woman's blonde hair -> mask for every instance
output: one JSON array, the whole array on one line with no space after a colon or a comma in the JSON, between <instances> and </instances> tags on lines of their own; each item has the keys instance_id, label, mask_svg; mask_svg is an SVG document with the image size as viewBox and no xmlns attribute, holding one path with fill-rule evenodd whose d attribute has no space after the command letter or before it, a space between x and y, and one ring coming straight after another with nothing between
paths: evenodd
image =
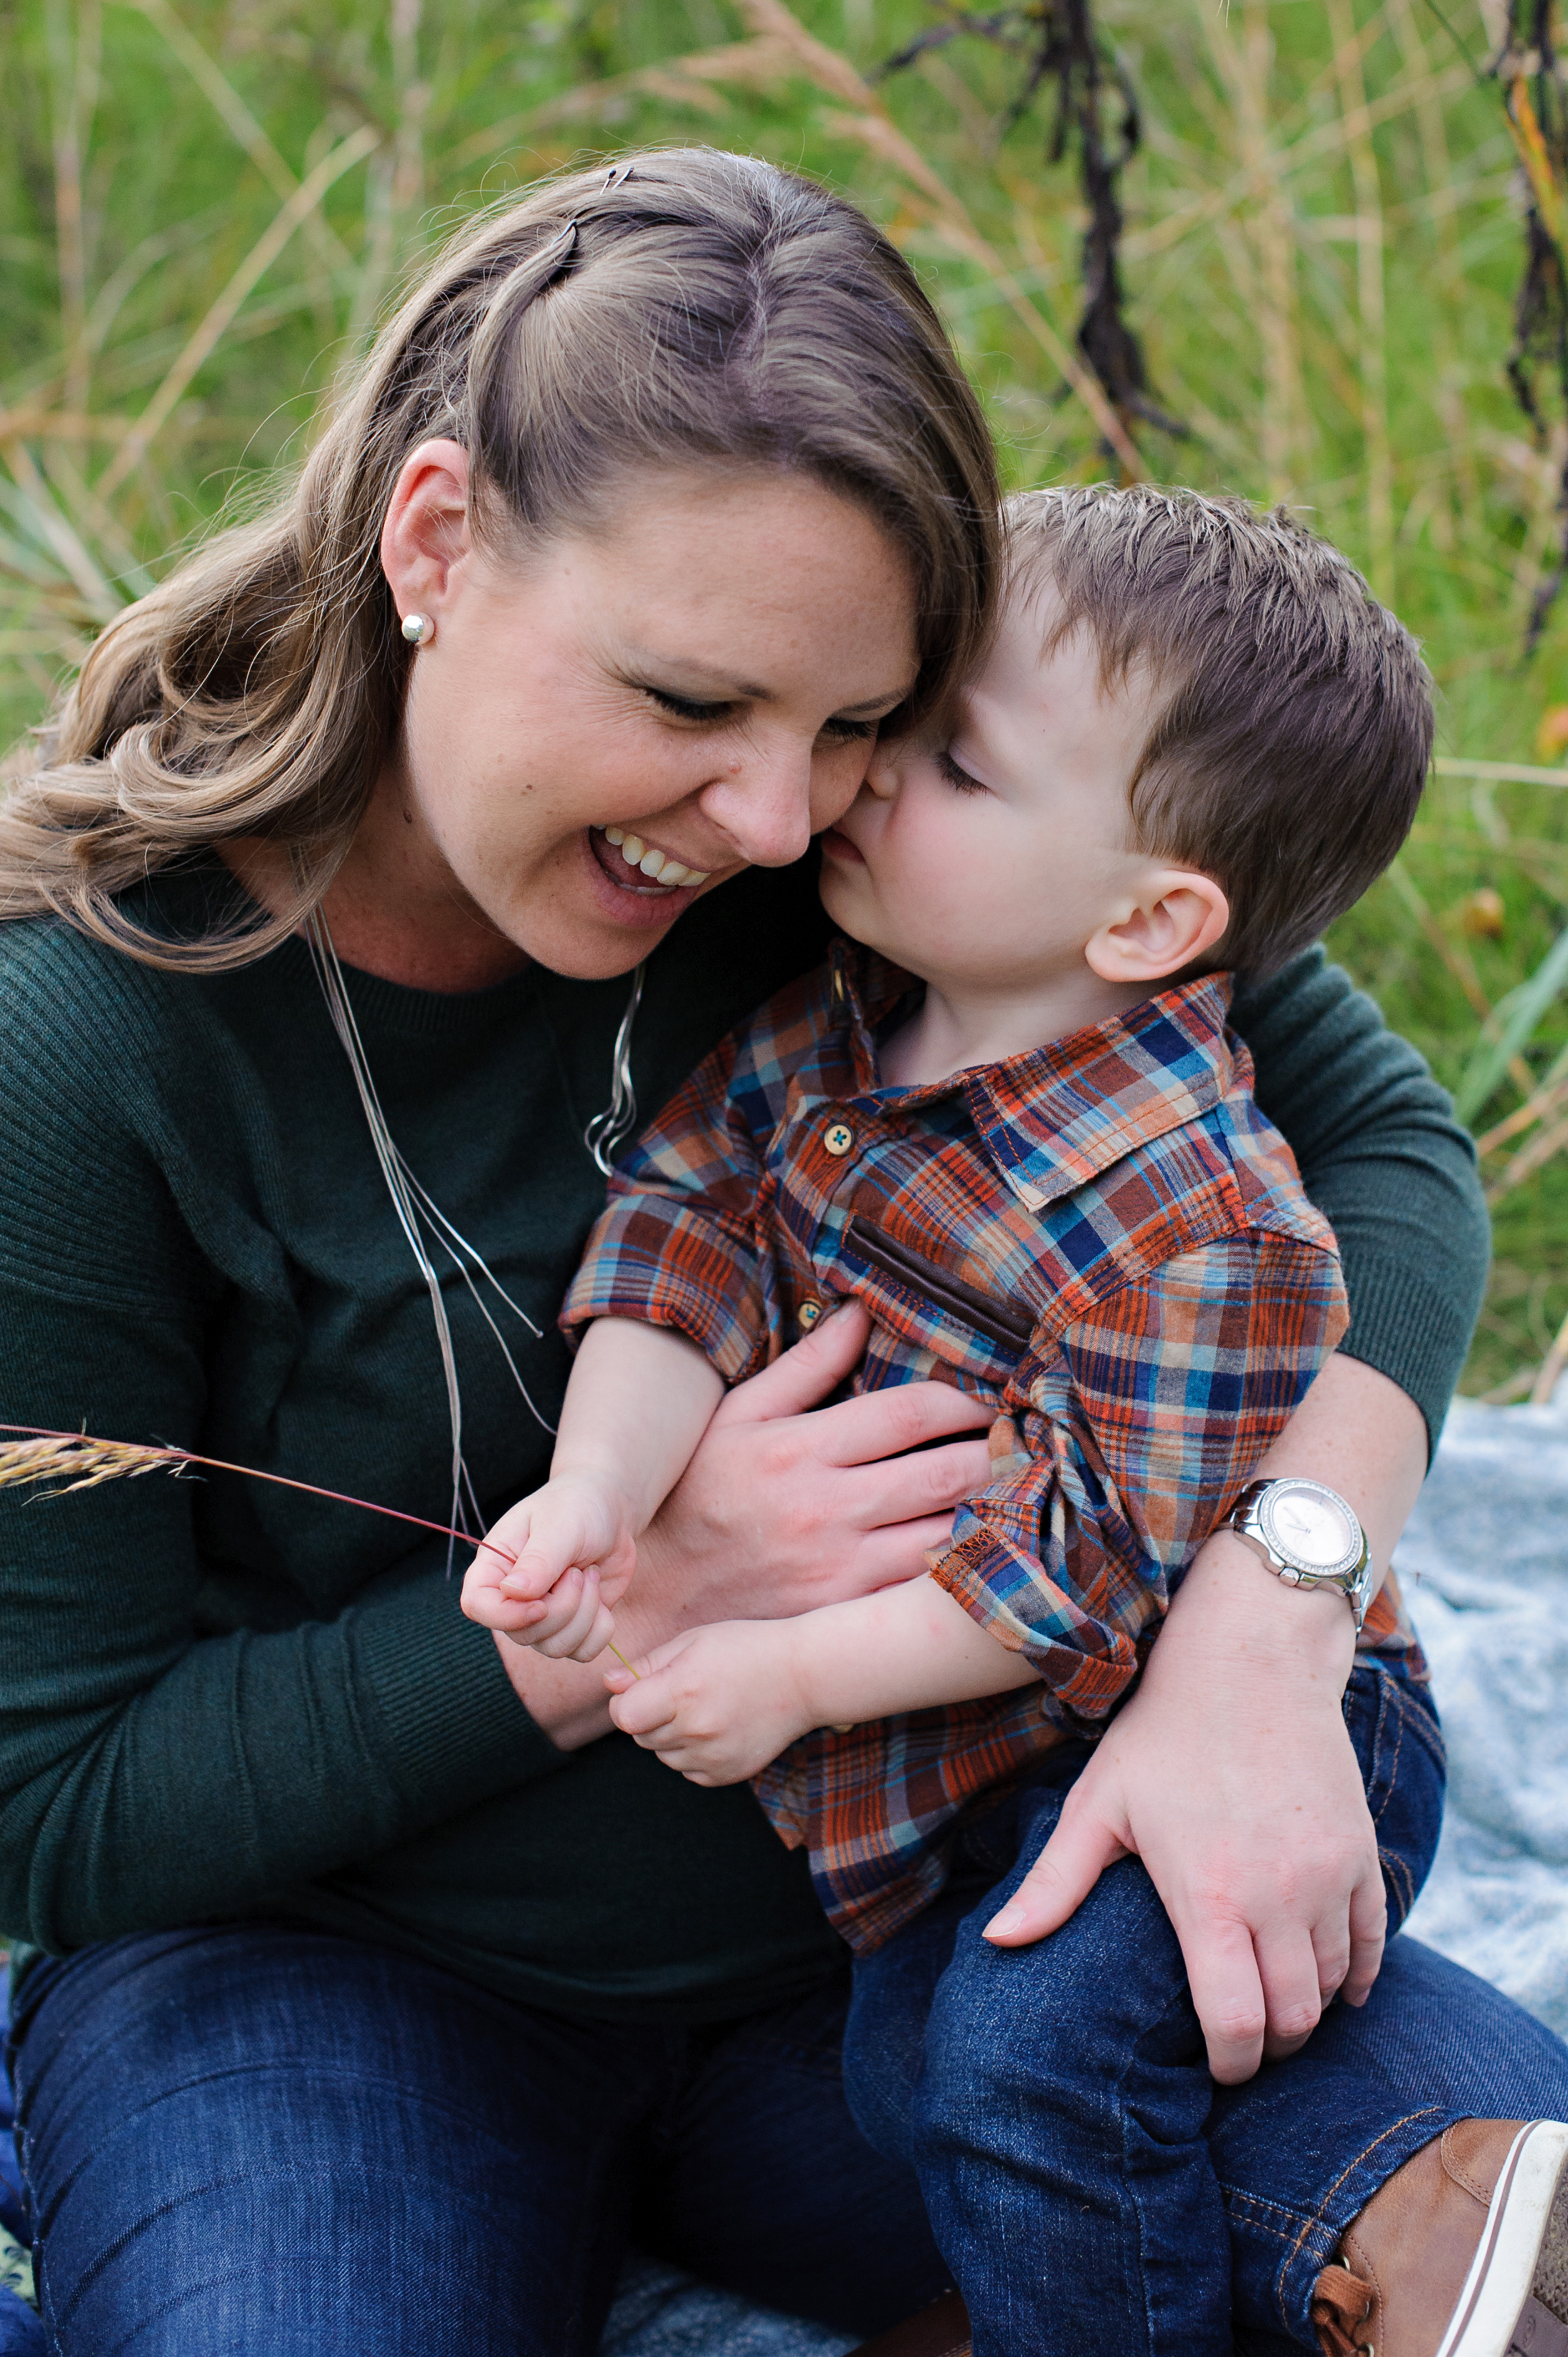
<instances>
[{"instance_id":1,"label":"woman's blonde hair","mask_svg":"<svg viewBox=\"0 0 1568 2357\"><path fill-rule=\"evenodd\" d=\"M349 382L288 500L263 520L221 533L105 630L0 807L0 915L54 911L106 942L165 967L231 967L263 954L305 920L343 859L397 727L409 656L379 560L381 525L403 461L423 439L450 436L470 455L472 528L503 550L602 520L635 469L706 464L800 469L864 504L908 555L918 600L918 705L929 708L971 667L983 643L996 588L998 498L992 446L980 409L932 308L901 255L855 208L802 178L742 156L697 149L650 152L543 184L468 225L381 333ZM296 890L288 907L175 943L140 924L118 897L154 873L242 836L286 845Z\"/></svg>"}]
</instances>

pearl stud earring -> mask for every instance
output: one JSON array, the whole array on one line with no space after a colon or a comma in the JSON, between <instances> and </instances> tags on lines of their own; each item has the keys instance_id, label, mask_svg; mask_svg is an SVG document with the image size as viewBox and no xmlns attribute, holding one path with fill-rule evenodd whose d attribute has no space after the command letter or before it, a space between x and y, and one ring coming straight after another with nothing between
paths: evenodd
<instances>
[{"instance_id":1,"label":"pearl stud earring","mask_svg":"<svg viewBox=\"0 0 1568 2357\"><path fill-rule=\"evenodd\" d=\"M420 646L429 644L435 634L435 624L429 617L417 613L411 613L403 618L401 624L402 637L412 645Z\"/></svg>"}]
</instances>

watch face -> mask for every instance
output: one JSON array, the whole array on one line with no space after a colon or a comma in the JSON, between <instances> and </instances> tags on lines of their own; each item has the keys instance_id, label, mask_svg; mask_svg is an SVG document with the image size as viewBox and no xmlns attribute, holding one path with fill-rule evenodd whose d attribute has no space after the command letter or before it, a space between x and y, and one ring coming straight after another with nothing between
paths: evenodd
<instances>
[{"instance_id":1,"label":"watch face","mask_svg":"<svg viewBox=\"0 0 1568 2357\"><path fill-rule=\"evenodd\" d=\"M1274 1552L1303 1571L1329 1576L1352 1570L1361 1558L1362 1536L1342 1501L1320 1485L1305 1481L1283 1480L1272 1485L1260 1501L1258 1518L1266 1539Z\"/></svg>"}]
</instances>

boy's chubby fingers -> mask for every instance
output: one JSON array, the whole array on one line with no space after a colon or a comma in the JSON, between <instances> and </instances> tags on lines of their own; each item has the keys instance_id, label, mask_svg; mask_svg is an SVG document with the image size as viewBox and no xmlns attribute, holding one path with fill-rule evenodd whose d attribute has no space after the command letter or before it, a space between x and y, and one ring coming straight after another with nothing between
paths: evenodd
<instances>
[{"instance_id":1,"label":"boy's chubby fingers","mask_svg":"<svg viewBox=\"0 0 1568 2357\"><path fill-rule=\"evenodd\" d=\"M602 1620L605 1633L592 1652L601 1652L614 1623L601 1599L596 1572L573 1569L566 1573L553 1590L545 1607L550 1618L527 1639L539 1652L552 1659L590 1660L594 1654L585 1650Z\"/></svg>"},{"instance_id":2,"label":"boy's chubby fingers","mask_svg":"<svg viewBox=\"0 0 1568 2357\"><path fill-rule=\"evenodd\" d=\"M983 1937L996 1946L1013 1947L1029 1944L1060 1929L1087 1897L1106 1867L1129 1853L1105 1824L1086 1814L1075 1816L1069 1811L1062 1819L1018 1889L983 1928Z\"/></svg>"},{"instance_id":3,"label":"boy's chubby fingers","mask_svg":"<svg viewBox=\"0 0 1568 2357\"><path fill-rule=\"evenodd\" d=\"M635 1680L624 1669L607 1674L606 1684L613 1689L609 1708L612 1721L621 1732L630 1735L645 1748L659 1749L658 1741L675 1723L679 1710L669 1682L652 1671L641 1673Z\"/></svg>"},{"instance_id":4,"label":"boy's chubby fingers","mask_svg":"<svg viewBox=\"0 0 1568 2357\"><path fill-rule=\"evenodd\" d=\"M495 1587L466 1578L460 1595L461 1609L467 1618L480 1625L509 1635L522 1635L543 1620L549 1608L542 1601L511 1600Z\"/></svg>"},{"instance_id":5,"label":"boy's chubby fingers","mask_svg":"<svg viewBox=\"0 0 1568 2357\"><path fill-rule=\"evenodd\" d=\"M568 1573L587 1567L564 1559L559 1554L532 1542L503 1570L499 1582L502 1593L521 1600L533 1600L545 1597Z\"/></svg>"}]
</instances>

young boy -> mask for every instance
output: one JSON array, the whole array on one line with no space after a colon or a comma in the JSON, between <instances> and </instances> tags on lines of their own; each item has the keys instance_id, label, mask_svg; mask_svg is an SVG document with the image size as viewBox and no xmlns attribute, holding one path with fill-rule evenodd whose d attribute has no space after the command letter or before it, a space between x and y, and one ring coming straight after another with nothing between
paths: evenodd
<instances>
[{"instance_id":1,"label":"young boy","mask_svg":"<svg viewBox=\"0 0 1568 2357\"><path fill-rule=\"evenodd\" d=\"M993 1405L991 1481L961 1507L929 1577L787 1620L700 1629L611 1677L616 1723L700 1784L749 1778L785 1840L807 1845L823 1903L857 1953L845 2082L867 2135L918 2167L938 2235L972 2312L975 2355L1119 2348L1117 2316L1147 2316L1150 2350L1230 2348L1225 2218L1204 2130L1213 2093L1174 1933L1140 1865L1114 1867L1069 1923L1037 1947L1014 1899L1094 1739L1130 1690L1183 1567L1229 1509L1263 1513L1257 1546L1277 1571L1341 1586L1357 1618L1362 1663L1347 1710L1369 1781L1398 1756L1400 1789L1379 1792L1380 1843L1401 1913L1431 1862L1441 1789L1440 1753L1409 1631L1388 1587L1372 1602L1359 1525L1335 1493L1295 1483L1253 1502L1245 1486L1348 1322L1333 1238L1251 1095L1247 1051L1225 1028L1230 969L1268 972L1315 938L1390 862L1411 823L1431 753L1431 683L1413 643L1343 558L1289 519L1181 492L1095 489L1031 494L1010 505L1011 587L994 649L946 741L880 747L856 803L823 840L822 898L848 941L704 1062L618 1171L563 1317L583 1335L549 1484L502 1518L467 1577L464 1608L489 1625L592 1659L608 1641L639 1532L684 1468L720 1396L853 1294L875 1321L858 1387L943 1376Z\"/></svg>"}]
</instances>

